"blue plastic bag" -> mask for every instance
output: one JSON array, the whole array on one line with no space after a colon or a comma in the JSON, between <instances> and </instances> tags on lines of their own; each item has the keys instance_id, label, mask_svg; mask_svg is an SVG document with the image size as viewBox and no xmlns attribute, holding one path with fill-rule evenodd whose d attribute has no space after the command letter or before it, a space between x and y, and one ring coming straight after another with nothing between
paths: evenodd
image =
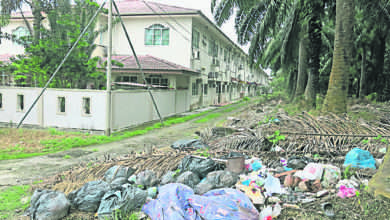
<instances>
[{"instance_id":1,"label":"blue plastic bag","mask_svg":"<svg viewBox=\"0 0 390 220\"><path fill-rule=\"evenodd\" d=\"M345 158L344 166L347 166L351 165L352 167L363 168L369 168L376 169L375 162L375 160L369 151L363 150L359 148L355 148L348 152Z\"/></svg>"}]
</instances>

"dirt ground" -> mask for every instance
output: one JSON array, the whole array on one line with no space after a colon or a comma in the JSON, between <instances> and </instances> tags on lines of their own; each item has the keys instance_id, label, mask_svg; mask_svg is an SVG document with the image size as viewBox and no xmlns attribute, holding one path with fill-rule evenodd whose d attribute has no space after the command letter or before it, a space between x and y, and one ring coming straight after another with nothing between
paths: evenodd
<instances>
[{"instance_id":1,"label":"dirt ground","mask_svg":"<svg viewBox=\"0 0 390 220\"><path fill-rule=\"evenodd\" d=\"M34 181L38 181L69 169L72 167L81 163L103 161L109 157L114 158L134 152L139 152L144 150L146 146L153 146L157 148L162 148L169 147L175 140L192 138L197 137L194 132L213 127L221 121L230 116L234 116L245 110L248 106L244 106L225 114L221 117L212 119L205 123L194 123L196 119L161 129L154 130L144 135L132 137L118 142L84 147L48 155L16 160L6 160L0 161L0 188L9 186L25 184L31 185Z\"/></svg>"}]
</instances>

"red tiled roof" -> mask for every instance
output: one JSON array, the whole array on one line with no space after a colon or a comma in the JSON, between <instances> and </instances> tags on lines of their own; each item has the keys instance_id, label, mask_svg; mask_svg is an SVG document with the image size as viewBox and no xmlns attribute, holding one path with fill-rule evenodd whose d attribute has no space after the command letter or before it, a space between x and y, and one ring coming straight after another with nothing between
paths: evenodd
<instances>
[{"instance_id":1,"label":"red tiled roof","mask_svg":"<svg viewBox=\"0 0 390 220\"><path fill-rule=\"evenodd\" d=\"M1 54L0 57L0 62L8 63L12 63L11 62L10 58L14 57L16 55L6 54Z\"/></svg>"},{"instance_id":2,"label":"red tiled roof","mask_svg":"<svg viewBox=\"0 0 390 220\"><path fill-rule=\"evenodd\" d=\"M184 72L197 73L197 72L193 70L188 68L174 63L163 59L148 55L140 55L142 56L138 56L138 58L143 70L147 72L161 72L161 71L166 73L173 72ZM112 59L123 64L123 67L120 67L113 65L112 69L116 70L134 70L138 71L138 67L135 59L133 56L121 55L114 55L116 56L112 56ZM108 59L104 57L103 62L107 60Z\"/></svg>"},{"instance_id":3,"label":"red tiled roof","mask_svg":"<svg viewBox=\"0 0 390 220\"><path fill-rule=\"evenodd\" d=\"M162 4L154 2L145 1L141 0L124 0L120 1L117 1L116 3L121 14L125 15L138 14L166 14L179 13L177 14L186 13L197 13L198 11L194 9L191 9L180 7L169 5ZM114 12L115 14L115 8L114 10L113 8Z\"/></svg>"}]
</instances>

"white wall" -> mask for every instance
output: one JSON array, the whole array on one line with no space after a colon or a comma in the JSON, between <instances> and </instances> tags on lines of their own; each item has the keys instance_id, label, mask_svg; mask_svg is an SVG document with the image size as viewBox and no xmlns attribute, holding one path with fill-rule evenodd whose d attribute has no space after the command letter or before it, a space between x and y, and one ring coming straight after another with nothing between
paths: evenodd
<instances>
[{"instance_id":1,"label":"white wall","mask_svg":"<svg viewBox=\"0 0 390 220\"><path fill-rule=\"evenodd\" d=\"M2 107L0 110L0 122L7 123L19 123L24 114L32 104L33 100L39 95L40 90L33 88L20 88L4 87L0 87L0 92L2 95ZM39 110L41 109L41 102L38 102L35 108L34 107L28 117L25 119L24 124L33 125L40 125L40 114ZM24 111L17 111L17 97L18 93L24 95Z\"/></svg>"},{"instance_id":2,"label":"white wall","mask_svg":"<svg viewBox=\"0 0 390 220\"><path fill-rule=\"evenodd\" d=\"M1 41L0 48L0 54L9 54L13 55L22 54L24 53L24 47L18 44L6 39L2 39ZM23 20L21 19L12 19L8 25L4 27L2 27L2 32L4 32L12 35L13 31L19 27L19 26L26 27L26 26Z\"/></svg>"},{"instance_id":3,"label":"white wall","mask_svg":"<svg viewBox=\"0 0 390 220\"><path fill-rule=\"evenodd\" d=\"M191 42L192 34L191 36L192 18L189 16L176 16L173 15L169 16L142 16L136 17L132 16L128 17L122 17L135 49L138 55L145 55L147 54L167 60L186 67L190 68L191 48ZM154 24L160 24L169 27L169 45L164 46L162 45L145 45L145 28L146 28ZM113 54L120 55L132 55L132 53L120 23L113 26ZM103 44L107 46L107 34L103 33ZM175 22L173 19L174 16Z\"/></svg>"},{"instance_id":4,"label":"white wall","mask_svg":"<svg viewBox=\"0 0 390 220\"><path fill-rule=\"evenodd\" d=\"M112 96L113 113L112 126L114 130L121 129L132 126L141 124L150 121L159 119L153 105L152 101L148 92L144 90L134 90L132 91L113 91ZM175 114L184 112L189 110L189 102L187 99L188 90L171 90L167 91L163 90L152 91L153 95L159 110L162 117L166 117Z\"/></svg>"},{"instance_id":5,"label":"white wall","mask_svg":"<svg viewBox=\"0 0 390 220\"><path fill-rule=\"evenodd\" d=\"M44 110L44 127L78 128L80 129L97 130L105 130L106 124L106 92L97 90L81 90L59 89L49 89L45 94L43 102ZM90 97L90 102L91 114L87 115L83 114L82 107L82 101L83 97ZM65 97L66 105L66 113L58 113L58 99L59 95Z\"/></svg>"}]
</instances>

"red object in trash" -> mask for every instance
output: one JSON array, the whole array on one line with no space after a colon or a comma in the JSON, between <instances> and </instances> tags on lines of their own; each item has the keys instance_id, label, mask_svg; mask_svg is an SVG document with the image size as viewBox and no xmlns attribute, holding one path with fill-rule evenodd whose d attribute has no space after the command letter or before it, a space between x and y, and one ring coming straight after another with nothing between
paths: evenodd
<instances>
[{"instance_id":1,"label":"red object in trash","mask_svg":"<svg viewBox=\"0 0 390 220\"><path fill-rule=\"evenodd\" d=\"M264 220L272 220L272 216L268 216L264 218L262 219Z\"/></svg>"}]
</instances>

